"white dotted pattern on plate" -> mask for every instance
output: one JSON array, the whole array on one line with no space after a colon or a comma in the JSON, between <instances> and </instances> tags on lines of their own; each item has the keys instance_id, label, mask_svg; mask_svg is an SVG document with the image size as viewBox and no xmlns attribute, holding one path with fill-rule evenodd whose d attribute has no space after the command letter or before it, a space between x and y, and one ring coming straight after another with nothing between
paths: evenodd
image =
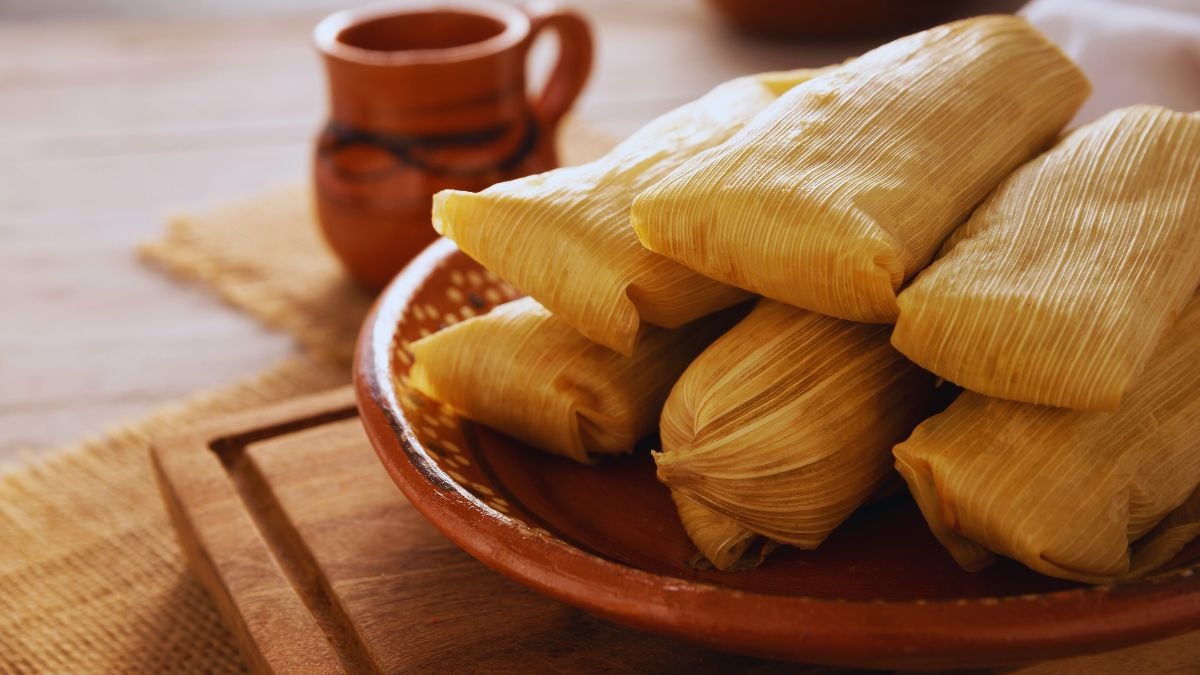
<instances>
[{"instance_id":1,"label":"white dotted pattern on plate","mask_svg":"<svg viewBox=\"0 0 1200 675\"><path fill-rule=\"evenodd\" d=\"M393 383L405 415L418 439L442 471L481 501L502 514L514 516L512 505L494 489L477 463L468 443L467 427L469 423L447 406L426 397L411 388L408 374L413 362L411 342L453 324L486 313L496 306L521 297L521 293L494 274L484 270L464 255L456 253L431 274L424 285L416 291L401 320L393 340Z\"/></svg>"}]
</instances>

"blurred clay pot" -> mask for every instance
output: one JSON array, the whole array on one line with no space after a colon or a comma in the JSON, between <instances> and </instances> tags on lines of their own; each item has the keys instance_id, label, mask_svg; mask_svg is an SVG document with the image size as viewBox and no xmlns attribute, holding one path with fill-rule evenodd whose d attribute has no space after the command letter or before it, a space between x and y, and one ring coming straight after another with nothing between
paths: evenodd
<instances>
[{"instance_id":1,"label":"blurred clay pot","mask_svg":"<svg viewBox=\"0 0 1200 675\"><path fill-rule=\"evenodd\" d=\"M957 0L707 0L734 26L745 33L776 38L838 38L898 34L923 28L935 24L961 3Z\"/></svg>"}]
</instances>

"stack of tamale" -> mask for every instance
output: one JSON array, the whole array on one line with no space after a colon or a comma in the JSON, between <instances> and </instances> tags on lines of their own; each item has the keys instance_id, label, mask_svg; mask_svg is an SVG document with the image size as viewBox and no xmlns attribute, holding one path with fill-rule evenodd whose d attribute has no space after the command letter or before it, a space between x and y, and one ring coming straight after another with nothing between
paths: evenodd
<instances>
[{"instance_id":1,"label":"stack of tamale","mask_svg":"<svg viewBox=\"0 0 1200 675\"><path fill-rule=\"evenodd\" d=\"M435 198L433 223L472 257L532 296L415 342L412 385L464 414L549 452L587 463L661 432L658 477L669 488L688 535L718 569L738 568L756 539L814 549L859 506L890 493L898 468L935 534L966 568L979 568L998 552L1051 575L1096 582L1140 574L1161 566L1200 528L1200 312L1200 152L1200 115L1135 106L1061 135L1091 89L1081 72L1061 51L1019 17L991 16L952 23L891 42L840 66L738 78L657 119L597 161L498 184L477 194L447 191ZM944 412L930 417L939 377L968 389Z\"/></svg>"},{"instance_id":2,"label":"stack of tamale","mask_svg":"<svg viewBox=\"0 0 1200 675\"><path fill-rule=\"evenodd\" d=\"M1141 574L1162 564L1200 531L1200 518L1164 518L1185 503L1200 484L1200 301L1193 299L1200 280L1200 114L1185 115L1147 106L1119 110L1073 132L1054 148L1011 175L946 243L942 257L899 296L900 314L892 344L917 363L971 390L895 449L897 464L934 532L965 568L981 568L997 551L1050 575L1099 582Z\"/></svg>"}]
</instances>

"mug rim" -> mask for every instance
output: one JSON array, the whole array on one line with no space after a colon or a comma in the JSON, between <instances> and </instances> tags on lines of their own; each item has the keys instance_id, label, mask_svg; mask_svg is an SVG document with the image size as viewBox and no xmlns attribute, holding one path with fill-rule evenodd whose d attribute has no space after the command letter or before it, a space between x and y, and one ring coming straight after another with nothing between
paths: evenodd
<instances>
[{"instance_id":1,"label":"mug rim","mask_svg":"<svg viewBox=\"0 0 1200 675\"><path fill-rule=\"evenodd\" d=\"M313 40L319 51L328 56L361 64L391 66L397 65L459 62L497 54L520 43L530 33L531 25L529 17L517 7L492 0L388 0L357 8L342 10L326 16L313 28ZM503 30L496 35L473 43L448 47L396 50L377 50L354 46L339 40L340 35L348 28L381 19L412 14L435 14L440 13L470 14L489 18L503 25Z\"/></svg>"}]
</instances>

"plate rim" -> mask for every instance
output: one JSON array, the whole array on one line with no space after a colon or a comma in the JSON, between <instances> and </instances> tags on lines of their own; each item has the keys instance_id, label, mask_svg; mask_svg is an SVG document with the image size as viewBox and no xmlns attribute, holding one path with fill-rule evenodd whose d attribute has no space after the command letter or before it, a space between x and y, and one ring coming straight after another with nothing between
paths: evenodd
<instances>
[{"instance_id":1,"label":"plate rim","mask_svg":"<svg viewBox=\"0 0 1200 675\"><path fill-rule=\"evenodd\" d=\"M1013 596L940 600L850 600L764 594L652 573L594 555L534 529L490 507L453 480L434 461L414 433L400 407L391 378L393 337L402 313L430 274L459 251L452 241L441 237L414 258L377 298L360 331L353 367L356 400L367 435L387 472L416 509L451 540L485 565L539 592L621 624L725 650L769 658L852 667L978 667L1019 664L1118 648L1200 629L1200 562L1129 582Z\"/></svg>"}]
</instances>

